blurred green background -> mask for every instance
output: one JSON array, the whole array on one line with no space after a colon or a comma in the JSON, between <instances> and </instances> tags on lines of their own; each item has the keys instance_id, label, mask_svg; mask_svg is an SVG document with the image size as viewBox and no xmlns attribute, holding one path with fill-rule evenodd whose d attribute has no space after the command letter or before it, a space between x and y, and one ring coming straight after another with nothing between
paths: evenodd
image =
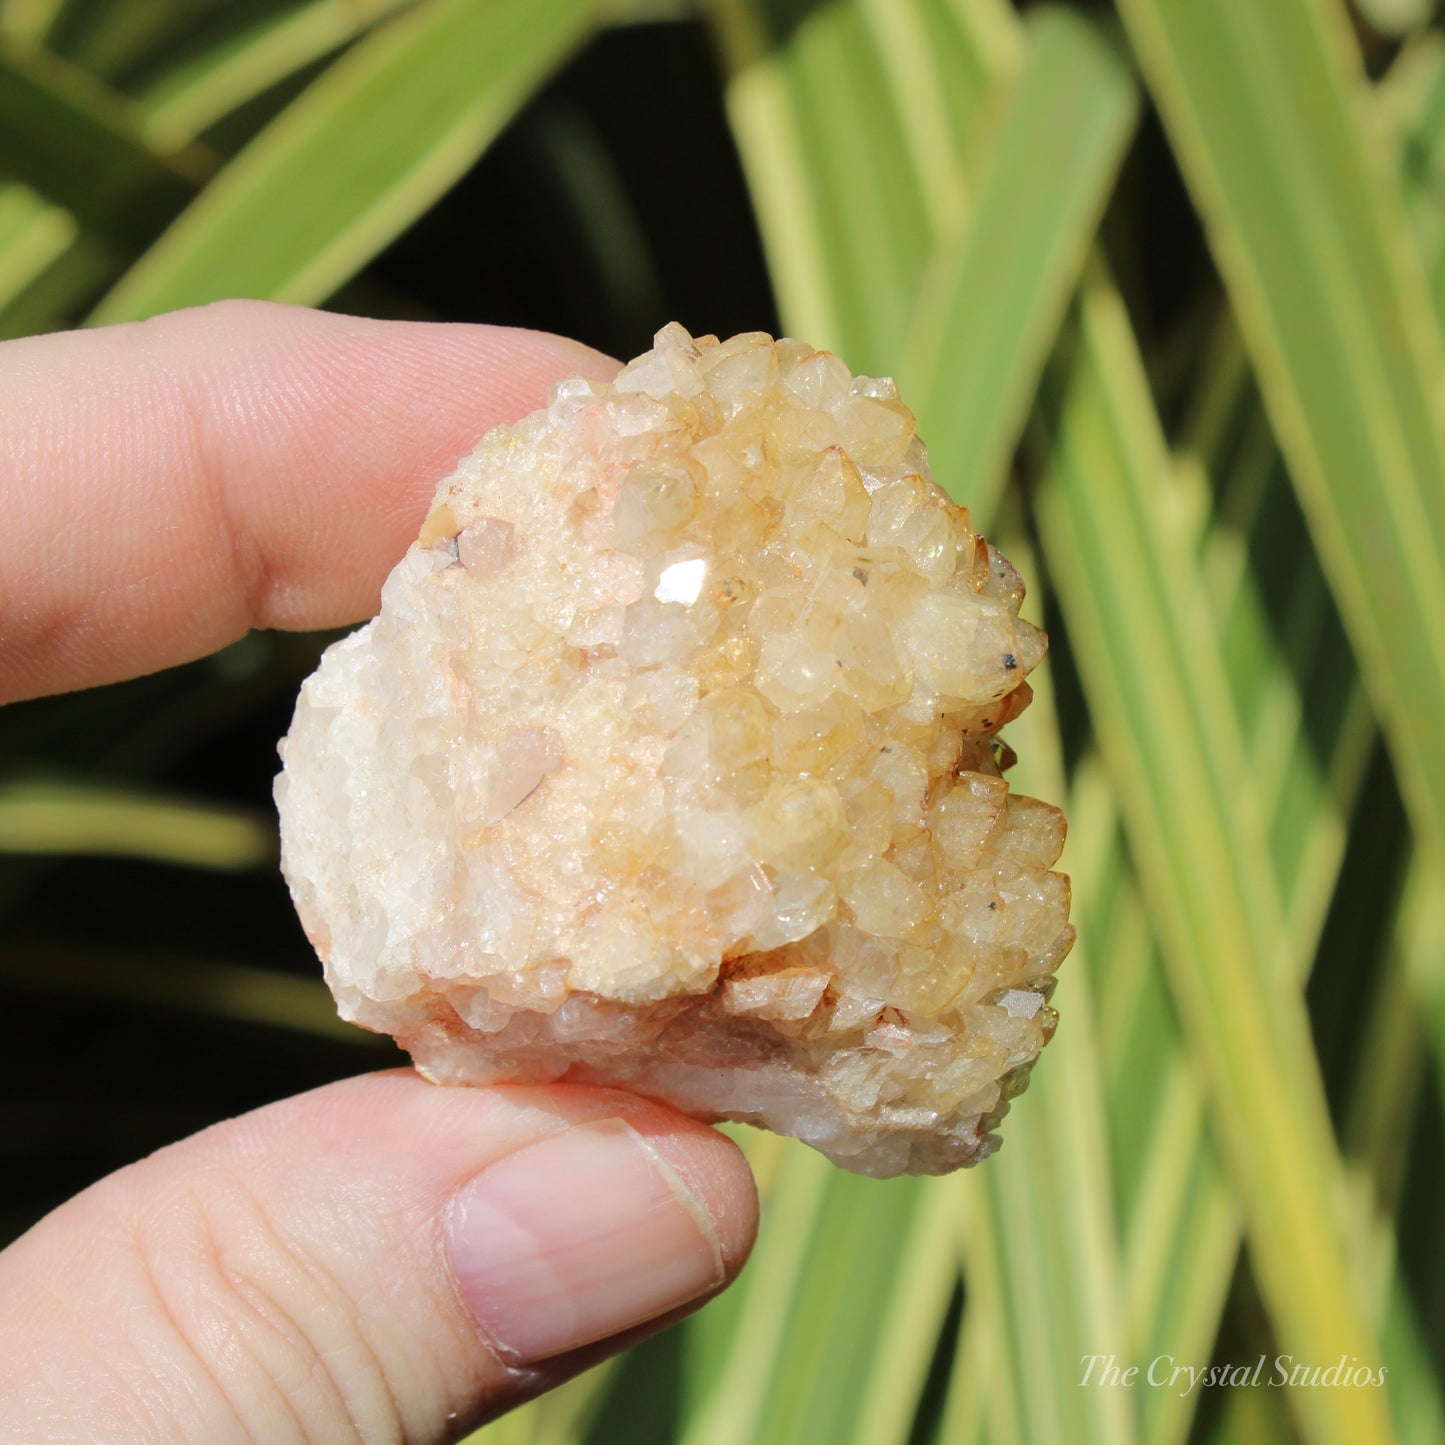
<instances>
[{"instance_id":1,"label":"blurred green background","mask_svg":"<svg viewBox=\"0 0 1445 1445\"><path fill-rule=\"evenodd\" d=\"M1016 7L986 0L0 0L0 336L137 317L230 295L272 297L369 314L551 327L628 357L674 316L695 332L782 328L901 383L942 480L1023 569L1054 643L1033 709L1011 728L1020 788L1067 803L1079 942L1054 997L1063 1024L985 1167L946 1179L876 1182L842 1175L800 1146L742 1132L765 1193L764 1232L742 1283L691 1321L482 1432L499 1442L896 1443L1444 1440L1445 1268L1440 1212L1445 1140L1445 35L1422 0L1143 0ZM328 638L256 634L206 662L112 688L0 711L0 1240L103 1172L219 1117L395 1058L388 1046L337 1023L277 872L269 784L296 690ZM1177 1366L1256 1365L1257 1386L1149 1384ZM1382 1387L1270 1382L1344 1361L1385 1375ZM1140 1367L1134 1386L1081 1383L1098 1356Z\"/></svg>"}]
</instances>

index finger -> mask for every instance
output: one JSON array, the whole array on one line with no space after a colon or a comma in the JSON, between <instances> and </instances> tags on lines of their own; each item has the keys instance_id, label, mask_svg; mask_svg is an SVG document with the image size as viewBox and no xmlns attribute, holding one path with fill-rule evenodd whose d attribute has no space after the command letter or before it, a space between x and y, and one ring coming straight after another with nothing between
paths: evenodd
<instances>
[{"instance_id":1,"label":"index finger","mask_svg":"<svg viewBox=\"0 0 1445 1445\"><path fill-rule=\"evenodd\" d=\"M0 702L112 681L196 658L256 627L319 628L355 621L375 612L383 579L416 533L434 488L488 428L544 405L550 385L570 373L609 378L618 364L564 338L510 328L371 321L262 302L228 302L128 325L0 343L0 484L5 500L0 540Z\"/></svg>"}]
</instances>

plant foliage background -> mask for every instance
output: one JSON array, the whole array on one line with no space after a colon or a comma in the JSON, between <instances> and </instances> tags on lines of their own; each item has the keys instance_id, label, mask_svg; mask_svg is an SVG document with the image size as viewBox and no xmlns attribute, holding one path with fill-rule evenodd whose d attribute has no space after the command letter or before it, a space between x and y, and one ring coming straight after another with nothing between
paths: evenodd
<instances>
[{"instance_id":1,"label":"plant foliage background","mask_svg":"<svg viewBox=\"0 0 1445 1445\"><path fill-rule=\"evenodd\" d=\"M767 1202L762 1237L743 1281L693 1320L482 1432L499 1442L1100 1442L1444 1440L1445 1270L1437 1206L1445 1164L1445 341L1445 35L1421 0L1141 0L1016 8L1000 0L0 0L0 335L133 318L230 295L270 297L372 314L550 326L626 357L673 315L698 332L780 327L900 381L944 481L1035 581L1031 609L1054 637L1036 705L1012 730L1021 787L1067 802L1079 943L1055 995L1063 1025L985 1168L942 1180L861 1181L773 1137L745 1137ZM216 1118L392 1056L336 1020L277 875L269 792L276 739L325 638L255 635L207 662L113 688L0 712L0 1238L104 1171ZM1383 1388L1084 1388L1082 1357L1114 1354L1121 1364L1291 1361L1387 1368Z\"/></svg>"}]
</instances>

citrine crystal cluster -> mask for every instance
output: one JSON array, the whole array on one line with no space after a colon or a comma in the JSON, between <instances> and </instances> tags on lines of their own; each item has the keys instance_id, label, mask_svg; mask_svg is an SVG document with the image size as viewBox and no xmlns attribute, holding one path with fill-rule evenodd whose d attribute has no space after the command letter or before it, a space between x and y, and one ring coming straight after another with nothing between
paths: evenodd
<instances>
[{"instance_id":1,"label":"citrine crystal cluster","mask_svg":"<svg viewBox=\"0 0 1445 1445\"><path fill-rule=\"evenodd\" d=\"M345 1017L397 1037L429 1078L446 1083L565 1080L625 1086L708 1119L747 1120L805 1140L847 1168L875 1175L947 1171L988 1154L994 1127L1055 1025L1045 999L1071 940L1068 880L1052 870L1065 836L1059 810L1009 791L998 730L1024 708L1045 637L1018 614L1024 589L1016 572L933 482L912 415L890 381L856 377L835 355L760 334L695 340L673 324L611 384L564 381L545 410L490 433L440 488L420 536L386 582L379 617L330 649L302 692L277 784L286 877Z\"/></svg>"}]
</instances>

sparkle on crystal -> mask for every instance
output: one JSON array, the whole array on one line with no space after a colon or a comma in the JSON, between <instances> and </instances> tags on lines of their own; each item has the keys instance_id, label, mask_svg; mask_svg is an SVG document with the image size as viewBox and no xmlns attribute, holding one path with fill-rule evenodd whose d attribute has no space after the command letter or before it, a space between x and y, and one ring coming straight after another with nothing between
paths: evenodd
<instances>
[{"instance_id":1,"label":"sparkle on crystal","mask_svg":"<svg viewBox=\"0 0 1445 1445\"><path fill-rule=\"evenodd\" d=\"M567 1079L632 1087L706 1118L746 1119L807 1140L846 1167L868 1173L939 1172L979 1159L1055 1021L1044 1001L1070 941L1067 879L1053 871L1065 830L1058 810L1008 791L996 733L1025 706L1044 637L1017 616L1024 589L1013 569L930 480L926 454L890 381L854 377L836 356L758 334L696 341L674 324L611 385L565 381L546 410L489 434L441 487L420 537L387 582L378 619L331 649L303 691L277 783L286 875L345 1017L396 1036L430 1077L445 1082Z\"/></svg>"},{"instance_id":2,"label":"sparkle on crystal","mask_svg":"<svg viewBox=\"0 0 1445 1445\"><path fill-rule=\"evenodd\" d=\"M676 603L689 606L696 602L701 591L707 568L707 560L699 558L674 563L664 569L654 592L656 600L666 603Z\"/></svg>"}]
</instances>

